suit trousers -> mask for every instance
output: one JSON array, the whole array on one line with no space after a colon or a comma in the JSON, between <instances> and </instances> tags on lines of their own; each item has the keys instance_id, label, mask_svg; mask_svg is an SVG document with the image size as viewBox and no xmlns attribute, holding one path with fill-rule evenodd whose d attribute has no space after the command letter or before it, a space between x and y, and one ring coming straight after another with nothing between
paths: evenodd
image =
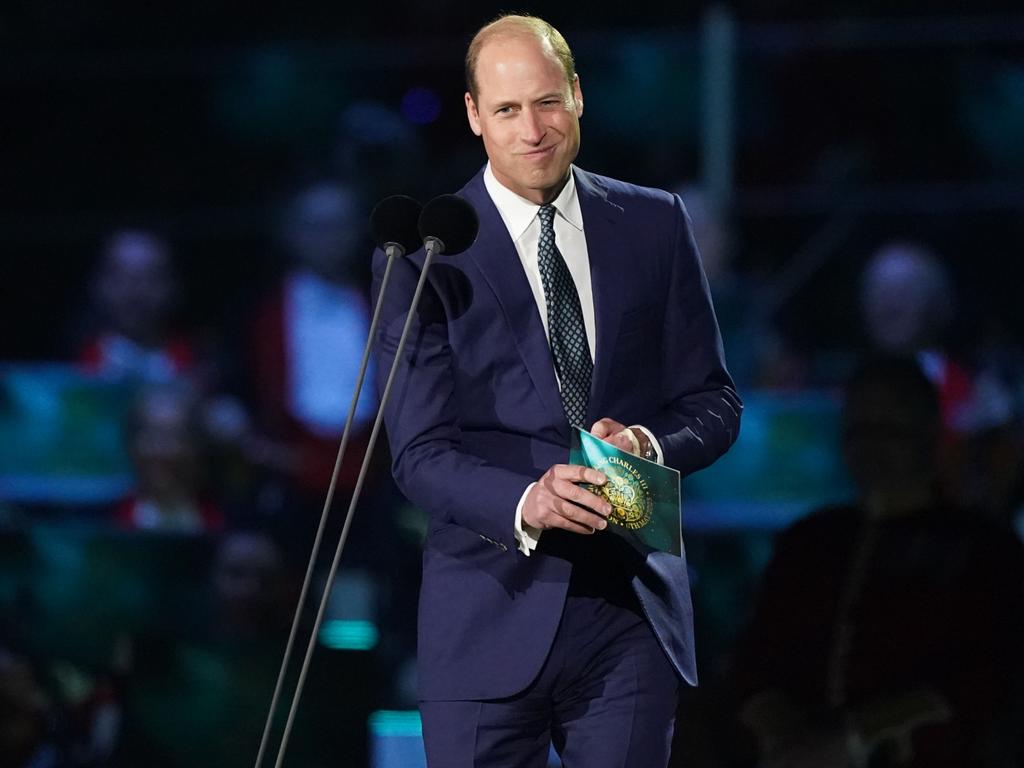
<instances>
[{"instance_id":1,"label":"suit trousers","mask_svg":"<svg viewBox=\"0 0 1024 768\"><path fill-rule=\"evenodd\" d=\"M545 768L552 743L566 768L662 768L667 765L681 681L654 637L628 586L611 599L573 581L552 647L539 675L527 689L507 699L476 701L420 701L428 768ZM500 660L502 664L516 664L515 658Z\"/></svg>"}]
</instances>

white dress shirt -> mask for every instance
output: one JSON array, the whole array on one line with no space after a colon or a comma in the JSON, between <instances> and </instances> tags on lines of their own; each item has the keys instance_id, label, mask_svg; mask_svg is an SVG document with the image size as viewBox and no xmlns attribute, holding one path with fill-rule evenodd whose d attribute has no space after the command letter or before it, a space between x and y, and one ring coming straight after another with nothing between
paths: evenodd
<instances>
[{"instance_id":1,"label":"white dress shirt","mask_svg":"<svg viewBox=\"0 0 1024 768\"><path fill-rule=\"evenodd\" d=\"M552 204L556 211L553 223L556 245L564 260L573 279L580 301L588 344L592 360L596 350L595 311L588 254L583 219L576 188L574 175L570 172L569 179ZM523 198L500 183L494 175L489 162L484 172L484 184L502 219L516 248L534 297L545 334L549 336L546 298L544 293L538 255L541 224L538 215L539 205ZM520 550L528 556L537 545L542 531L522 522L522 509L527 495L533 487L532 483L524 492L517 506L515 521L515 536ZM658 463L662 463L662 454L660 446L651 433L644 429L656 451Z\"/></svg>"},{"instance_id":2,"label":"white dress shirt","mask_svg":"<svg viewBox=\"0 0 1024 768\"><path fill-rule=\"evenodd\" d=\"M580 301L585 329L592 361L595 350L595 313L588 253L582 215L576 189L574 176L570 174L568 181L552 204L556 211L553 223L556 245L572 276ZM547 308L540 269L538 253L541 225L538 214L540 206L521 197L502 185L494 176L489 163L484 174L484 183L515 245L536 302L545 333L549 336Z\"/></svg>"}]
</instances>

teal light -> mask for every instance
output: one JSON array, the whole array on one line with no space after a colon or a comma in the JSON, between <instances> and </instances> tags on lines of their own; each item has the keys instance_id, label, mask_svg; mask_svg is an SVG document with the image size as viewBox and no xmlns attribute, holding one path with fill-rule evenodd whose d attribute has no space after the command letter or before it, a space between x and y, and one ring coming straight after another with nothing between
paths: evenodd
<instances>
[{"instance_id":1,"label":"teal light","mask_svg":"<svg viewBox=\"0 0 1024 768\"><path fill-rule=\"evenodd\" d=\"M319 636L320 643L328 648L339 650L350 650L367 651L375 647L379 638L378 630L373 622L361 620L328 620L322 624Z\"/></svg>"},{"instance_id":2,"label":"teal light","mask_svg":"<svg viewBox=\"0 0 1024 768\"><path fill-rule=\"evenodd\" d=\"M375 736L382 737L422 737L421 722L419 712L415 710L402 711L396 710L381 710L371 713L369 719L370 732Z\"/></svg>"}]
</instances>

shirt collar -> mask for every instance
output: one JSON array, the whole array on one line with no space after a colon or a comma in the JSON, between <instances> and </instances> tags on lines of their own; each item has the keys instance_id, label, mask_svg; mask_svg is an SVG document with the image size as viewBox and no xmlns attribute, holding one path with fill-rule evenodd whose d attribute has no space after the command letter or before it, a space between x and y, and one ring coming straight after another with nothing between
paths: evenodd
<instances>
[{"instance_id":1,"label":"shirt collar","mask_svg":"<svg viewBox=\"0 0 1024 768\"><path fill-rule=\"evenodd\" d=\"M526 231L537 215L540 206L520 196L500 183L493 174L489 161L484 172L485 187L498 210L513 240L517 241ZM583 220L574 175L571 171L568 180L552 204L561 218L579 231L583 231Z\"/></svg>"}]
</instances>

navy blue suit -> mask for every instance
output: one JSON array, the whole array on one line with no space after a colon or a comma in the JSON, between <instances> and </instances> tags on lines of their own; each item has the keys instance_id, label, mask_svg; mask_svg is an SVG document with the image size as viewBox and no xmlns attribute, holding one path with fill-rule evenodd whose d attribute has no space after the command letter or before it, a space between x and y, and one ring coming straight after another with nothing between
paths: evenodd
<instances>
[{"instance_id":1,"label":"navy blue suit","mask_svg":"<svg viewBox=\"0 0 1024 768\"><path fill-rule=\"evenodd\" d=\"M485 188L482 171L458 193L474 206L481 222L477 241L465 254L436 259L385 415L395 478L403 494L429 514L419 615L419 687L422 700L474 700L510 697L530 685L546 660L560 620L575 567L612 556L672 666L687 682L696 683L691 607L685 559L659 553L643 558L617 548L610 534L583 536L547 530L531 557L519 553L514 536L515 509L525 489L554 464L567 463L570 434L539 312L511 237ZM584 223L596 313L596 347L587 425L604 416L647 427L660 442L666 464L686 474L708 465L727 450L738 434L741 405L724 364L721 341L687 215L678 196L639 187L573 168ZM389 369L423 259L422 251L394 265L392 282L384 296L376 364L381 372ZM385 258L378 250L373 261L377 296Z\"/></svg>"}]
</instances>

